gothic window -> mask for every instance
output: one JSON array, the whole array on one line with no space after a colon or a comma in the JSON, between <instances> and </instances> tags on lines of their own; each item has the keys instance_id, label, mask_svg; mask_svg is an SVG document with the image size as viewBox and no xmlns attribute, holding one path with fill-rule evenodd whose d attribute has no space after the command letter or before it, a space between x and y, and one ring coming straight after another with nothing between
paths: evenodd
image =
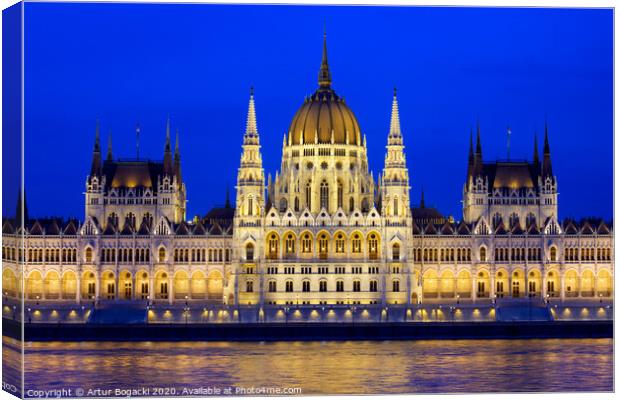
<instances>
[{"instance_id":1,"label":"gothic window","mask_svg":"<svg viewBox=\"0 0 620 400\"><path fill-rule=\"evenodd\" d=\"M352 197L350 197L349 204L349 211L352 212L353 212L354 208L354 198Z\"/></svg>"},{"instance_id":2,"label":"gothic window","mask_svg":"<svg viewBox=\"0 0 620 400\"><path fill-rule=\"evenodd\" d=\"M356 234L353 235L353 238L351 242L351 249L352 253L361 253L361 239L360 235L356 233Z\"/></svg>"},{"instance_id":3,"label":"gothic window","mask_svg":"<svg viewBox=\"0 0 620 400\"><path fill-rule=\"evenodd\" d=\"M246 292L251 293L253 292L253 281L247 281L246 284Z\"/></svg>"},{"instance_id":4,"label":"gothic window","mask_svg":"<svg viewBox=\"0 0 620 400\"><path fill-rule=\"evenodd\" d=\"M344 253L345 245L345 241L344 236L342 233L338 233L336 236L335 245L335 252L338 253Z\"/></svg>"},{"instance_id":5,"label":"gothic window","mask_svg":"<svg viewBox=\"0 0 620 400\"><path fill-rule=\"evenodd\" d=\"M322 292L327 292L327 281L323 280L319 282L319 291Z\"/></svg>"},{"instance_id":6,"label":"gothic window","mask_svg":"<svg viewBox=\"0 0 620 400\"><path fill-rule=\"evenodd\" d=\"M341 181L338 181L337 192L337 207L339 208L343 208L344 189Z\"/></svg>"},{"instance_id":7,"label":"gothic window","mask_svg":"<svg viewBox=\"0 0 620 400\"><path fill-rule=\"evenodd\" d=\"M302 238L302 252L305 253L311 253L312 251L312 239L309 233L305 233Z\"/></svg>"},{"instance_id":8,"label":"gothic window","mask_svg":"<svg viewBox=\"0 0 620 400\"><path fill-rule=\"evenodd\" d=\"M393 286L392 289L393 292L399 292L400 290L400 282L398 280L394 280L392 283Z\"/></svg>"},{"instance_id":9,"label":"gothic window","mask_svg":"<svg viewBox=\"0 0 620 400\"><path fill-rule=\"evenodd\" d=\"M311 209L312 205L311 204L312 192L311 181L308 181L306 185L305 192L306 200L306 204L308 209Z\"/></svg>"},{"instance_id":10,"label":"gothic window","mask_svg":"<svg viewBox=\"0 0 620 400\"><path fill-rule=\"evenodd\" d=\"M268 288L269 292L273 292L272 293L277 291L276 281L269 281Z\"/></svg>"},{"instance_id":11,"label":"gothic window","mask_svg":"<svg viewBox=\"0 0 620 400\"><path fill-rule=\"evenodd\" d=\"M355 280L354 282L353 280L353 291L356 292L360 292L361 290L361 282L359 280Z\"/></svg>"},{"instance_id":12,"label":"gothic window","mask_svg":"<svg viewBox=\"0 0 620 400\"><path fill-rule=\"evenodd\" d=\"M396 261L400 260L400 246L398 243L394 243L392 247L392 258L395 262Z\"/></svg>"},{"instance_id":13,"label":"gothic window","mask_svg":"<svg viewBox=\"0 0 620 400\"><path fill-rule=\"evenodd\" d=\"M327 234L323 233L319 236L319 256L322 260L327 258L328 248L328 239Z\"/></svg>"},{"instance_id":14,"label":"gothic window","mask_svg":"<svg viewBox=\"0 0 620 400\"><path fill-rule=\"evenodd\" d=\"M276 233L271 233L268 237L268 251L267 258L270 259L277 259L278 257L278 249L279 239Z\"/></svg>"},{"instance_id":15,"label":"gothic window","mask_svg":"<svg viewBox=\"0 0 620 400\"><path fill-rule=\"evenodd\" d=\"M246 246L246 260L249 261L253 261L254 259L254 246L252 243L248 243Z\"/></svg>"},{"instance_id":16,"label":"gothic window","mask_svg":"<svg viewBox=\"0 0 620 400\"><path fill-rule=\"evenodd\" d=\"M305 292L310 292L310 282L308 281L303 281L302 284L302 291Z\"/></svg>"},{"instance_id":17,"label":"gothic window","mask_svg":"<svg viewBox=\"0 0 620 400\"><path fill-rule=\"evenodd\" d=\"M165 262L166 255L166 251L164 247L161 247L159 250L159 262L161 263Z\"/></svg>"},{"instance_id":18,"label":"gothic window","mask_svg":"<svg viewBox=\"0 0 620 400\"><path fill-rule=\"evenodd\" d=\"M285 252L287 256L294 255L295 251L295 237L290 233L286 235L285 242Z\"/></svg>"},{"instance_id":19,"label":"gothic window","mask_svg":"<svg viewBox=\"0 0 620 400\"><path fill-rule=\"evenodd\" d=\"M294 204L294 208L296 212L299 212L299 198L297 197L295 197Z\"/></svg>"},{"instance_id":20,"label":"gothic window","mask_svg":"<svg viewBox=\"0 0 620 400\"><path fill-rule=\"evenodd\" d=\"M398 204L398 199L396 196L393 201L393 214L396 216L398 216L399 211Z\"/></svg>"},{"instance_id":21,"label":"gothic window","mask_svg":"<svg viewBox=\"0 0 620 400\"><path fill-rule=\"evenodd\" d=\"M279 208L280 212L285 212L287 208L287 200L285 198L281 198L280 200L280 204Z\"/></svg>"},{"instance_id":22,"label":"gothic window","mask_svg":"<svg viewBox=\"0 0 620 400\"><path fill-rule=\"evenodd\" d=\"M336 282L336 291L339 292L343 292L344 290L344 282L341 280L340 280Z\"/></svg>"},{"instance_id":23,"label":"gothic window","mask_svg":"<svg viewBox=\"0 0 620 400\"><path fill-rule=\"evenodd\" d=\"M93 253L92 248L88 247L87 247L85 251L85 259L87 263L89 263L93 261Z\"/></svg>"},{"instance_id":24,"label":"gothic window","mask_svg":"<svg viewBox=\"0 0 620 400\"><path fill-rule=\"evenodd\" d=\"M557 251L555 246L552 246L550 249L550 261L557 261Z\"/></svg>"},{"instance_id":25,"label":"gothic window","mask_svg":"<svg viewBox=\"0 0 620 400\"><path fill-rule=\"evenodd\" d=\"M486 253L486 248L484 247L480 247L480 261L482 262L486 262L487 258Z\"/></svg>"},{"instance_id":26,"label":"gothic window","mask_svg":"<svg viewBox=\"0 0 620 400\"><path fill-rule=\"evenodd\" d=\"M369 291L372 292L377 292L377 281L375 280L371 280L369 283Z\"/></svg>"},{"instance_id":27,"label":"gothic window","mask_svg":"<svg viewBox=\"0 0 620 400\"><path fill-rule=\"evenodd\" d=\"M378 257L378 238L376 234L372 233L369 235L368 242L368 254L370 259L377 259Z\"/></svg>"},{"instance_id":28,"label":"gothic window","mask_svg":"<svg viewBox=\"0 0 620 400\"><path fill-rule=\"evenodd\" d=\"M367 198L364 198L362 202L362 212L368 212L369 210L369 203Z\"/></svg>"},{"instance_id":29,"label":"gothic window","mask_svg":"<svg viewBox=\"0 0 620 400\"><path fill-rule=\"evenodd\" d=\"M320 187L320 207L328 210L329 208L329 186L328 184L325 180L321 182Z\"/></svg>"},{"instance_id":30,"label":"gothic window","mask_svg":"<svg viewBox=\"0 0 620 400\"><path fill-rule=\"evenodd\" d=\"M285 291L288 292L293 292L293 282L291 281L286 281L285 284Z\"/></svg>"},{"instance_id":31,"label":"gothic window","mask_svg":"<svg viewBox=\"0 0 620 400\"><path fill-rule=\"evenodd\" d=\"M249 196L247 201L248 201L247 215L252 216L254 212L253 205L253 197Z\"/></svg>"}]
</instances>

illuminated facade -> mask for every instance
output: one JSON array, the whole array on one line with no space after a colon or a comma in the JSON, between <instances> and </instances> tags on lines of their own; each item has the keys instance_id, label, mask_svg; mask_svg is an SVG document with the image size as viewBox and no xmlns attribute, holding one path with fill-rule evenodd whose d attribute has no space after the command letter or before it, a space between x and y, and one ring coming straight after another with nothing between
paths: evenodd
<instances>
[{"instance_id":1,"label":"illuminated facade","mask_svg":"<svg viewBox=\"0 0 620 400\"><path fill-rule=\"evenodd\" d=\"M411 304L434 302L489 301L496 297L512 297L608 299L613 297L613 235L611 227L600 220L558 221L557 178L553 175L548 134L546 128L542 163L535 143L533 161L483 162L479 128L475 150L471 142L463 192L463 218L459 223L443 217L438 211L424 206L411 209L409 178L400 123L397 95L394 91L384 168L377 180L369 170L365 137L353 112L333 90L325 41L317 91L304 100L283 140L281 169L265 179L253 91L251 95L236 187L236 201L186 222L186 189L183 183L178 135L174 155L170 143L170 122L167 126L163 161L113 160L110 141L106 158L102 160L97 128L91 171L86 183L84 221L32 220L25 217L25 226L7 218L3 223L3 290L6 297L20 296L20 267L24 272L25 297L30 301L67 301L74 302L142 300L171 303L187 301L232 305Z\"/></svg>"}]
</instances>

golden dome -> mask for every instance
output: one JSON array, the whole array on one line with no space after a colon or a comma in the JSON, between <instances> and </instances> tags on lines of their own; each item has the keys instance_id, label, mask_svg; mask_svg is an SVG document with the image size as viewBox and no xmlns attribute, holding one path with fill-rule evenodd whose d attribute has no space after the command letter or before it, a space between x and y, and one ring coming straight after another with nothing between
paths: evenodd
<instances>
[{"instance_id":1,"label":"golden dome","mask_svg":"<svg viewBox=\"0 0 620 400\"><path fill-rule=\"evenodd\" d=\"M352 111L345 103L343 99L338 97L334 92L320 89L307 99L294 116L289 129L289 142L293 145L315 143L315 136L318 136L318 143L332 143L332 132L334 144L346 144L361 145L361 136L358 122Z\"/></svg>"},{"instance_id":2,"label":"golden dome","mask_svg":"<svg viewBox=\"0 0 620 400\"><path fill-rule=\"evenodd\" d=\"M338 95L331 89L331 75L328 66L326 40L324 35L323 56L319 76L319 89L311 96L305 99L304 103L295 114L289 129L289 137L288 141L291 145L308 144L314 144L316 139L319 143L332 143L332 135L334 144L344 144L361 145L361 135L358 122L352 111Z\"/></svg>"}]
</instances>

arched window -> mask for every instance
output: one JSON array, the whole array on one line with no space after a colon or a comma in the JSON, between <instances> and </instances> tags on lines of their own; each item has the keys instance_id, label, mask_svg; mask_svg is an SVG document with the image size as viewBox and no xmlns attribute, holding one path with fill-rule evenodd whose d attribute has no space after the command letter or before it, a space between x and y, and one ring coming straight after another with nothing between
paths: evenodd
<instances>
[{"instance_id":1,"label":"arched window","mask_svg":"<svg viewBox=\"0 0 620 400\"><path fill-rule=\"evenodd\" d=\"M375 280L371 280L369 283L369 291L372 292L377 292L377 281Z\"/></svg>"},{"instance_id":2,"label":"arched window","mask_svg":"<svg viewBox=\"0 0 620 400\"><path fill-rule=\"evenodd\" d=\"M343 208L344 189L343 184L341 181L338 181L337 192L337 207L339 208Z\"/></svg>"},{"instance_id":3,"label":"arched window","mask_svg":"<svg viewBox=\"0 0 620 400\"><path fill-rule=\"evenodd\" d=\"M393 214L396 216L398 216L399 212L398 202L398 198L396 196L393 201Z\"/></svg>"},{"instance_id":4,"label":"arched window","mask_svg":"<svg viewBox=\"0 0 620 400\"><path fill-rule=\"evenodd\" d=\"M344 253L345 249L345 239L343 234L339 232L336 236L335 243L335 253Z\"/></svg>"},{"instance_id":5,"label":"arched window","mask_svg":"<svg viewBox=\"0 0 620 400\"><path fill-rule=\"evenodd\" d=\"M166 255L166 251L164 247L160 247L159 250L158 259L159 257L159 262L161 263L165 262Z\"/></svg>"},{"instance_id":6,"label":"arched window","mask_svg":"<svg viewBox=\"0 0 620 400\"><path fill-rule=\"evenodd\" d=\"M400 282L397 280L395 280L392 282L393 286L392 291L395 292L399 292L400 290Z\"/></svg>"},{"instance_id":7,"label":"arched window","mask_svg":"<svg viewBox=\"0 0 620 400\"><path fill-rule=\"evenodd\" d=\"M286 211L288 206L287 201L285 198L281 198L279 208L280 212L284 212Z\"/></svg>"},{"instance_id":8,"label":"arched window","mask_svg":"<svg viewBox=\"0 0 620 400\"><path fill-rule=\"evenodd\" d=\"M93 260L93 252L92 248L88 247L87 247L85 251L85 259L87 263L91 263Z\"/></svg>"},{"instance_id":9,"label":"arched window","mask_svg":"<svg viewBox=\"0 0 620 400\"><path fill-rule=\"evenodd\" d=\"M319 291L322 292L327 292L327 281L323 280L319 282Z\"/></svg>"},{"instance_id":10,"label":"arched window","mask_svg":"<svg viewBox=\"0 0 620 400\"><path fill-rule=\"evenodd\" d=\"M254 212L253 207L253 197L249 196L247 202L247 215L252 216Z\"/></svg>"},{"instance_id":11,"label":"arched window","mask_svg":"<svg viewBox=\"0 0 620 400\"><path fill-rule=\"evenodd\" d=\"M305 233L302 238L302 252L305 253L311 253L312 251L312 238L309 233Z\"/></svg>"},{"instance_id":12,"label":"arched window","mask_svg":"<svg viewBox=\"0 0 620 400\"><path fill-rule=\"evenodd\" d=\"M336 291L339 292L343 292L344 290L344 282L342 280L338 280L336 283Z\"/></svg>"},{"instance_id":13,"label":"arched window","mask_svg":"<svg viewBox=\"0 0 620 400\"><path fill-rule=\"evenodd\" d=\"M519 222L519 218L517 213L512 213L510 216L509 221L511 229L512 228L516 226Z\"/></svg>"},{"instance_id":14,"label":"arched window","mask_svg":"<svg viewBox=\"0 0 620 400\"><path fill-rule=\"evenodd\" d=\"M352 197L350 197L349 204L349 211L352 212L353 212L354 208L354 198Z\"/></svg>"},{"instance_id":15,"label":"arched window","mask_svg":"<svg viewBox=\"0 0 620 400\"><path fill-rule=\"evenodd\" d=\"M322 260L327 258L328 250L328 238L327 234L323 233L321 233L319 237L319 256Z\"/></svg>"},{"instance_id":16,"label":"arched window","mask_svg":"<svg viewBox=\"0 0 620 400\"><path fill-rule=\"evenodd\" d=\"M286 281L285 284L285 291L288 292L293 292L293 282L291 281Z\"/></svg>"},{"instance_id":17,"label":"arched window","mask_svg":"<svg viewBox=\"0 0 620 400\"><path fill-rule=\"evenodd\" d=\"M480 248L480 261L482 262L486 262L487 260L486 248L483 246L481 247Z\"/></svg>"},{"instance_id":18,"label":"arched window","mask_svg":"<svg viewBox=\"0 0 620 400\"><path fill-rule=\"evenodd\" d=\"M368 212L369 210L369 203L367 198L364 198L362 201L362 212Z\"/></svg>"},{"instance_id":19,"label":"arched window","mask_svg":"<svg viewBox=\"0 0 620 400\"><path fill-rule=\"evenodd\" d=\"M323 180L320 185L320 207L329 210L329 187L328 183L324 180Z\"/></svg>"},{"instance_id":20,"label":"arched window","mask_svg":"<svg viewBox=\"0 0 620 400\"><path fill-rule=\"evenodd\" d=\"M557 261L557 250L555 246L552 246L550 249L550 261Z\"/></svg>"},{"instance_id":21,"label":"arched window","mask_svg":"<svg viewBox=\"0 0 620 400\"><path fill-rule=\"evenodd\" d=\"M312 205L311 206L312 190L311 181L308 181L306 185L305 191L306 201L306 205L308 209L311 209Z\"/></svg>"},{"instance_id":22,"label":"arched window","mask_svg":"<svg viewBox=\"0 0 620 400\"><path fill-rule=\"evenodd\" d=\"M378 257L378 237L375 233L371 233L368 238L368 254L370 259L377 259Z\"/></svg>"},{"instance_id":23,"label":"arched window","mask_svg":"<svg viewBox=\"0 0 620 400\"><path fill-rule=\"evenodd\" d=\"M295 197L294 204L294 208L296 212L299 212L299 198L297 197Z\"/></svg>"},{"instance_id":24,"label":"arched window","mask_svg":"<svg viewBox=\"0 0 620 400\"><path fill-rule=\"evenodd\" d=\"M246 260L249 261L253 261L254 259L254 246L252 243L248 243L246 246Z\"/></svg>"},{"instance_id":25,"label":"arched window","mask_svg":"<svg viewBox=\"0 0 620 400\"><path fill-rule=\"evenodd\" d=\"M352 239L351 242L351 252L354 253L361 253L361 239L360 235L356 233L357 234L354 234Z\"/></svg>"},{"instance_id":26,"label":"arched window","mask_svg":"<svg viewBox=\"0 0 620 400\"><path fill-rule=\"evenodd\" d=\"M295 237L290 232L285 238L285 252L287 256L290 256L295 254Z\"/></svg>"},{"instance_id":27,"label":"arched window","mask_svg":"<svg viewBox=\"0 0 620 400\"><path fill-rule=\"evenodd\" d=\"M502 220L501 214L499 213L495 213L493 217L492 224L493 222L493 228L496 229L500 224Z\"/></svg>"},{"instance_id":28,"label":"arched window","mask_svg":"<svg viewBox=\"0 0 620 400\"><path fill-rule=\"evenodd\" d=\"M354 280L353 283L353 292L360 292L361 290L361 282L358 280Z\"/></svg>"},{"instance_id":29,"label":"arched window","mask_svg":"<svg viewBox=\"0 0 620 400\"><path fill-rule=\"evenodd\" d=\"M113 212L113 213L110 214L108 218L108 223L112 224L114 226L118 226L118 218L117 214Z\"/></svg>"},{"instance_id":30,"label":"arched window","mask_svg":"<svg viewBox=\"0 0 620 400\"><path fill-rule=\"evenodd\" d=\"M535 226L536 224L536 218L534 214L529 212L526 218L526 224L528 228L531 226Z\"/></svg>"},{"instance_id":31,"label":"arched window","mask_svg":"<svg viewBox=\"0 0 620 400\"><path fill-rule=\"evenodd\" d=\"M268 287L269 292L273 292L272 293L277 291L277 288L276 281L269 281L268 286Z\"/></svg>"},{"instance_id":32,"label":"arched window","mask_svg":"<svg viewBox=\"0 0 620 400\"><path fill-rule=\"evenodd\" d=\"M246 292L251 293L253 292L253 281L247 281L246 284Z\"/></svg>"},{"instance_id":33,"label":"arched window","mask_svg":"<svg viewBox=\"0 0 620 400\"><path fill-rule=\"evenodd\" d=\"M268 236L268 251L267 258L270 259L276 259L278 258L279 248L279 239L277 235L278 234L272 233Z\"/></svg>"},{"instance_id":34,"label":"arched window","mask_svg":"<svg viewBox=\"0 0 620 400\"><path fill-rule=\"evenodd\" d=\"M310 292L310 282L308 281L303 281L302 284L302 291L305 292Z\"/></svg>"},{"instance_id":35,"label":"arched window","mask_svg":"<svg viewBox=\"0 0 620 400\"><path fill-rule=\"evenodd\" d=\"M392 259L395 261L400 260L400 246L398 243L394 243L392 247Z\"/></svg>"}]
</instances>

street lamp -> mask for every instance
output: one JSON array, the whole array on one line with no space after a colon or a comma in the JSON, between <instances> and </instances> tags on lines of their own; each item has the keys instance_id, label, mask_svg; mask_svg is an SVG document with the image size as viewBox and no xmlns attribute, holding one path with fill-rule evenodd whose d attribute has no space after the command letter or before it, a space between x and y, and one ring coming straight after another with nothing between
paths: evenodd
<instances>
[{"instance_id":1,"label":"street lamp","mask_svg":"<svg viewBox=\"0 0 620 400\"><path fill-rule=\"evenodd\" d=\"M601 305L602 303L602 293L599 293L599 299Z\"/></svg>"},{"instance_id":2,"label":"street lamp","mask_svg":"<svg viewBox=\"0 0 620 400\"><path fill-rule=\"evenodd\" d=\"M37 294L36 298L37 302L36 301L36 305L39 305L39 300L40 298Z\"/></svg>"},{"instance_id":3,"label":"street lamp","mask_svg":"<svg viewBox=\"0 0 620 400\"><path fill-rule=\"evenodd\" d=\"M547 293L546 296L546 304L549 304L550 295Z\"/></svg>"},{"instance_id":4,"label":"street lamp","mask_svg":"<svg viewBox=\"0 0 620 400\"><path fill-rule=\"evenodd\" d=\"M458 294L456 295L457 303L458 305L460 302L460 295Z\"/></svg>"}]
</instances>

